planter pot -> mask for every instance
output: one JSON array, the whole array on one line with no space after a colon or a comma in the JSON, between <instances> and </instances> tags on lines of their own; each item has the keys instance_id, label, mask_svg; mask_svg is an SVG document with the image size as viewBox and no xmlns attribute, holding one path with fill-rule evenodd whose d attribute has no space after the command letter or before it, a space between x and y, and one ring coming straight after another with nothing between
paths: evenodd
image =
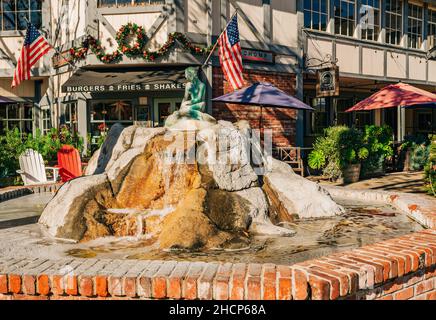
<instances>
[{"instance_id":1,"label":"planter pot","mask_svg":"<svg viewBox=\"0 0 436 320\"><path fill-rule=\"evenodd\" d=\"M409 147L405 153L403 163L403 171L406 172L412 171L412 169L410 163L412 150Z\"/></svg>"},{"instance_id":2,"label":"planter pot","mask_svg":"<svg viewBox=\"0 0 436 320\"><path fill-rule=\"evenodd\" d=\"M378 177L382 176L386 174L386 168L385 161L384 157L380 157L376 164L370 164L366 163L362 164L361 169L361 178L364 179Z\"/></svg>"},{"instance_id":3,"label":"planter pot","mask_svg":"<svg viewBox=\"0 0 436 320\"><path fill-rule=\"evenodd\" d=\"M360 163L358 164L354 164L350 165L346 168L342 170L342 172L343 180L345 184L358 182L359 180L361 168L361 164Z\"/></svg>"}]
</instances>

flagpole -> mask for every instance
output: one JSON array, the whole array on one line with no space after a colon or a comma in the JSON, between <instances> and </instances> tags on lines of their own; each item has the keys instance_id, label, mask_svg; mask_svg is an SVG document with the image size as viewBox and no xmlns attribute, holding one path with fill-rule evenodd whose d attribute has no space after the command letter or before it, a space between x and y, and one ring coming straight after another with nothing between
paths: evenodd
<instances>
[{"instance_id":1,"label":"flagpole","mask_svg":"<svg viewBox=\"0 0 436 320\"><path fill-rule=\"evenodd\" d=\"M226 31L232 20L238 13L238 9L236 9L235 12L229 20L226 26L217 39L218 39L212 48L210 53L205 61L202 66L202 68L206 66L213 54L219 42L218 40Z\"/></svg>"},{"instance_id":2,"label":"flagpole","mask_svg":"<svg viewBox=\"0 0 436 320\"><path fill-rule=\"evenodd\" d=\"M50 45L51 47L55 52L57 54L64 58L65 58L62 53L62 52L57 49L56 48L53 44L49 42L45 35L41 33L41 34L44 38ZM73 68L75 68L75 66L67 59L64 60ZM29 24L30 22L27 17L24 17L25 21Z\"/></svg>"}]
</instances>

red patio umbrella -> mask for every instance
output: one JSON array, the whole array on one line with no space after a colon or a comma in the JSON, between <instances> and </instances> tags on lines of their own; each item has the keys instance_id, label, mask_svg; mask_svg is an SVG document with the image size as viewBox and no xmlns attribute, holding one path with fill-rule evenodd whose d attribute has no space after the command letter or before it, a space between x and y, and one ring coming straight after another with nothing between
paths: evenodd
<instances>
[{"instance_id":1,"label":"red patio umbrella","mask_svg":"<svg viewBox=\"0 0 436 320\"><path fill-rule=\"evenodd\" d=\"M405 83L398 83L393 85L389 85L385 87L371 96L361 101L354 106L345 111L347 112L370 110L397 107L406 107L420 105L436 105L436 94L420 89Z\"/></svg>"}]
</instances>

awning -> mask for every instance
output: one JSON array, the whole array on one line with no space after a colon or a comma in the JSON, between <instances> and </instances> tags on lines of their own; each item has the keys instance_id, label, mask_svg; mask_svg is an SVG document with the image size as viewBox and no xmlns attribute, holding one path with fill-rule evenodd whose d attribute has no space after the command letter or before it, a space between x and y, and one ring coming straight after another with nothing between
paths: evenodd
<instances>
[{"instance_id":1,"label":"awning","mask_svg":"<svg viewBox=\"0 0 436 320\"><path fill-rule=\"evenodd\" d=\"M33 101L33 100L29 98L15 97L6 97L0 96L0 104L5 104L22 103L32 103Z\"/></svg>"},{"instance_id":2,"label":"awning","mask_svg":"<svg viewBox=\"0 0 436 320\"><path fill-rule=\"evenodd\" d=\"M184 69L140 70L119 69L113 70L93 70L79 69L62 85L62 92L67 93L82 92L99 93L122 92L160 91L183 91L187 82Z\"/></svg>"},{"instance_id":3,"label":"awning","mask_svg":"<svg viewBox=\"0 0 436 320\"><path fill-rule=\"evenodd\" d=\"M404 83L399 83L394 85L390 85L382 89L366 99L361 101L346 111L346 112L370 110L397 107L401 106L402 107L423 106L432 107L436 106L436 94L426 91Z\"/></svg>"}]
</instances>

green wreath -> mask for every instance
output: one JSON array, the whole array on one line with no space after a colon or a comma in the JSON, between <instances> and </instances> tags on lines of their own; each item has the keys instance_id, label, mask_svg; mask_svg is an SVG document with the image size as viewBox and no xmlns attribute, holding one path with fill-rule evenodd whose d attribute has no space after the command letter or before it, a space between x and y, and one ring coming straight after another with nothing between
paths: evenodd
<instances>
[{"instance_id":1,"label":"green wreath","mask_svg":"<svg viewBox=\"0 0 436 320\"><path fill-rule=\"evenodd\" d=\"M118 48L122 53L131 58L137 57L137 56L141 55L144 49L146 42L146 34L143 28L134 23L129 23L122 26L119 30L116 35L116 40L118 44ZM136 40L131 46L130 43L131 38L136 36Z\"/></svg>"}]
</instances>

